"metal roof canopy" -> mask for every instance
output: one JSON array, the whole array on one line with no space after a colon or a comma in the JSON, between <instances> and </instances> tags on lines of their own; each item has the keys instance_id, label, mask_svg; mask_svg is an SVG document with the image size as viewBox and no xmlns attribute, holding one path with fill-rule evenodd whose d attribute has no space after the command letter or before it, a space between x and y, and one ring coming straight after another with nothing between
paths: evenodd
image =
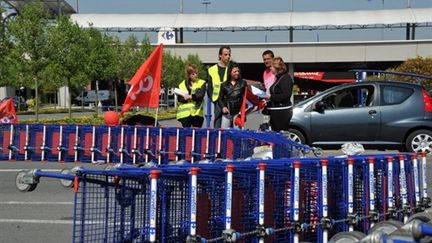
<instances>
[{"instance_id":1,"label":"metal roof canopy","mask_svg":"<svg viewBox=\"0 0 432 243\"><path fill-rule=\"evenodd\" d=\"M173 28L182 28L186 31L258 31L289 30L291 27L297 30L338 29L383 28L389 28L406 27L407 23L413 24L417 27L432 26L432 8L407 8L403 9L379 10L343 11L311 12L285 12L263 13L228 13L206 14L72 14L71 18L84 28L92 27L107 31L156 31L162 28L168 27Z\"/></svg>"},{"instance_id":2,"label":"metal roof canopy","mask_svg":"<svg viewBox=\"0 0 432 243\"><path fill-rule=\"evenodd\" d=\"M74 8L68 3L64 0L43 0L40 2L42 2L47 10L54 15L67 14L65 15L75 14L76 12ZM8 4L12 7L18 12L21 12L24 6L32 2L34 0L4 0L4 2Z\"/></svg>"}]
</instances>

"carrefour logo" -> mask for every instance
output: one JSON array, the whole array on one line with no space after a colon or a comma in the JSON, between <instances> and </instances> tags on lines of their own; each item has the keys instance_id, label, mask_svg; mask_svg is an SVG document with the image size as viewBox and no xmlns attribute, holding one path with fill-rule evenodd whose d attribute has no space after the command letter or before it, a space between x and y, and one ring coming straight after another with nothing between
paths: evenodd
<instances>
[{"instance_id":1,"label":"carrefour logo","mask_svg":"<svg viewBox=\"0 0 432 243\"><path fill-rule=\"evenodd\" d=\"M167 31L162 33L162 38L167 39L165 40L170 40L174 38L174 33L170 31Z\"/></svg>"}]
</instances>

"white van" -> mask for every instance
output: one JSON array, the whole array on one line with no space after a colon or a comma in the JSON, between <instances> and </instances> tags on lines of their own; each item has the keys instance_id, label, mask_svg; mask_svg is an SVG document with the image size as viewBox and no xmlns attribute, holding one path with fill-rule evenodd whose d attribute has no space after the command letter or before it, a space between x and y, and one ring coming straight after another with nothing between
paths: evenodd
<instances>
[{"instance_id":1,"label":"white van","mask_svg":"<svg viewBox=\"0 0 432 243\"><path fill-rule=\"evenodd\" d=\"M97 105L96 102L96 90L87 90L89 91L84 91L79 94L74 100L76 105L85 105L92 104ZM99 90L97 93L99 102L104 105L109 105L113 103L114 95L112 91L108 90Z\"/></svg>"}]
</instances>

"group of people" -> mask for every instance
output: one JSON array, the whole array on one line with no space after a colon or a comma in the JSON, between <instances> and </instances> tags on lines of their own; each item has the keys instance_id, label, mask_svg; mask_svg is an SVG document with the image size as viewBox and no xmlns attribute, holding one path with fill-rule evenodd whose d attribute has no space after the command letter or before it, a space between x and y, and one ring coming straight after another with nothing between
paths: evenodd
<instances>
[{"instance_id":1,"label":"group of people","mask_svg":"<svg viewBox=\"0 0 432 243\"><path fill-rule=\"evenodd\" d=\"M234 119L240 112L242 105L245 101L248 84L241 76L241 70L239 64L231 60L231 48L228 46L221 46L218 54L219 62L208 68L208 80L206 81L198 78L198 71L196 66L192 64L187 64L185 70L185 79L180 83L178 88L182 90L184 94L178 97L177 120L181 123L183 127L202 127L204 120L204 100L206 93L213 104L214 108L214 128L228 128L234 126ZM291 100L293 84L293 80L286 65L281 57L274 57L274 53L270 50L267 50L262 53L263 62L266 68L263 74L263 84L266 90L266 94L264 98L266 104L265 113L270 119L269 123L273 131L288 131L290 122L292 115L292 104Z\"/></svg>"}]
</instances>

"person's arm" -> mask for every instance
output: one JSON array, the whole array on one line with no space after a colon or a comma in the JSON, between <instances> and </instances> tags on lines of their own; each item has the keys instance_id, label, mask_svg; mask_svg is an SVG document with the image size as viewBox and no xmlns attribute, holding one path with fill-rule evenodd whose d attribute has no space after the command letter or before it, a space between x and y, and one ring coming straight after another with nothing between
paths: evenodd
<instances>
[{"instance_id":1,"label":"person's arm","mask_svg":"<svg viewBox=\"0 0 432 243\"><path fill-rule=\"evenodd\" d=\"M187 100L181 95L176 95L177 97L177 102L180 103L187 103ZM176 88L179 88L180 90L180 85Z\"/></svg>"},{"instance_id":2,"label":"person's arm","mask_svg":"<svg viewBox=\"0 0 432 243\"><path fill-rule=\"evenodd\" d=\"M290 75L288 74L287 74L283 76L283 78L278 83L278 85L280 85L282 92L277 94L271 94L270 99L271 101L280 102L284 102L289 101L291 100L292 90L292 83L293 83Z\"/></svg>"},{"instance_id":3,"label":"person's arm","mask_svg":"<svg viewBox=\"0 0 432 243\"><path fill-rule=\"evenodd\" d=\"M210 97L212 97L213 89L213 82L212 78L208 73L207 88L207 93L208 97L212 98Z\"/></svg>"},{"instance_id":4,"label":"person's arm","mask_svg":"<svg viewBox=\"0 0 432 243\"><path fill-rule=\"evenodd\" d=\"M222 108L222 112L225 113L227 113L225 108L229 108L228 107L225 96L226 95L226 91L223 84L221 86L220 93L218 101L219 106Z\"/></svg>"},{"instance_id":5,"label":"person's arm","mask_svg":"<svg viewBox=\"0 0 432 243\"><path fill-rule=\"evenodd\" d=\"M200 102L203 101L204 97L206 93L206 87L205 82L201 87L196 90L195 94L192 95L192 100L196 102Z\"/></svg>"}]
</instances>

